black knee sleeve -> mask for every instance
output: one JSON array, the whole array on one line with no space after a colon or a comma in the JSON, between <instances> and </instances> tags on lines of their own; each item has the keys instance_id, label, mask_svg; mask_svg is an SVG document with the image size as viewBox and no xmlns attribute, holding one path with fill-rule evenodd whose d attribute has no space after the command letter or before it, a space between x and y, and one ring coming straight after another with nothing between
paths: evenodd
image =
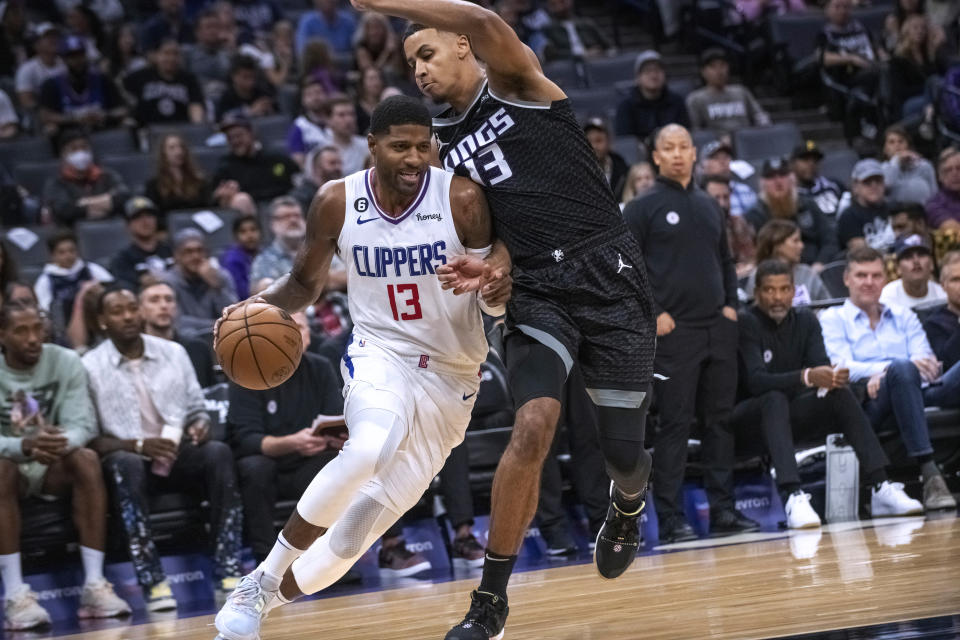
<instances>
[{"instance_id":1,"label":"black knee sleeve","mask_svg":"<svg viewBox=\"0 0 960 640\"><path fill-rule=\"evenodd\" d=\"M644 448L644 436L646 412L646 404L638 409L629 409L606 407L598 407L599 415L600 447L604 457L607 473L621 491L627 494L636 494L645 488L652 466L652 457Z\"/></svg>"}]
</instances>

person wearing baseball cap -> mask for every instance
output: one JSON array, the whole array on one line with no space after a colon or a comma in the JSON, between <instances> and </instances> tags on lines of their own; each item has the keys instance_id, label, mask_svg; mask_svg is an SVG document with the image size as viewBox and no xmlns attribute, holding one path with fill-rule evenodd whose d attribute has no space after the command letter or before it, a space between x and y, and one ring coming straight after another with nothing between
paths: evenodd
<instances>
[{"instance_id":1,"label":"person wearing baseball cap","mask_svg":"<svg viewBox=\"0 0 960 640\"><path fill-rule=\"evenodd\" d=\"M883 252L891 249L896 238L891 225L891 210L885 195L885 184L883 168L879 161L868 157L855 163L851 176L852 182L852 196L850 204L839 216L837 226L838 239L841 247L848 250L866 245Z\"/></svg>"},{"instance_id":2,"label":"person wearing baseball cap","mask_svg":"<svg viewBox=\"0 0 960 640\"><path fill-rule=\"evenodd\" d=\"M803 246L800 262L812 266L817 273L827 263L833 261L839 252L833 227L813 201L798 196L793 175L787 158L776 157L765 160L761 170L761 192L758 204L744 215L758 233L763 226L772 219L789 220L795 223L800 229Z\"/></svg>"},{"instance_id":3,"label":"person wearing baseball cap","mask_svg":"<svg viewBox=\"0 0 960 640\"><path fill-rule=\"evenodd\" d=\"M585 134L615 195L622 193L629 167L623 157L611 150L610 132L606 121L598 117L592 117L587 120L583 128Z\"/></svg>"},{"instance_id":4,"label":"person wearing baseball cap","mask_svg":"<svg viewBox=\"0 0 960 640\"><path fill-rule=\"evenodd\" d=\"M102 74L95 66L90 64L87 55L87 43L82 37L70 35L60 42L59 52L66 65L66 72L46 80L41 86L39 100L41 121L47 134L54 134L65 126L78 125L88 128L103 128L117 124L128 115L128 110L114 82Z\"/></svg>"},{"instance_id":5,"label":"person wearing baseball cap","mask_svg":"<svg viewBox=\"0 0 960 640\"><path fill-rule=\"evenodd\" d=\"M791 169L796 179L798 194L813 200L824 214L830 217L836 216L847 203L843 200L849 200L849 195L845 186L832 178L819 174L819 163L825 156L814 140L807 140L795 147L790 157Z\"/></svg>"},{"instance_id":6,"label":"person wearing baseball cap","mask_svg":"<svg viewBox=\"0 0 960 640\"><path fill-rule=\"evenodd\" d=\"M32 32L34 39L33 44L35 55L16 68L15 87L20 105L24 110L31 111L37 106L41 85L48 79L64 73L66 68L63 62L58 56L58 51L61 34L60 28L49 22L44 22L37 25Z\"/></svg>"},{"instance_id":7,"label":"person wearing baseball cap","mask_svg":"<svg viewBox=\"0 0 960 640\"><path fill-rule=\"evenodd\" d=\"M934 268L934 261L929 237L918 234L897 237L894 248L900 278L885 285L880 296L880 302L887 305L893 304L913 308L923 304L945 302L947 298L945 290L932 279Z\"/></svg>"},{"instance_id":8,"label":"person wearing baseball cap","mask_svg":"<svg viewBox=\"0 0 960 640\"><path fill-rule=\"evenodd\" d=\"M742 216L757 204L757 195L751 187L736 176L731 169L731 163L734 157L733 147L724 140L715 140L705 145L698 154L700 161L700 175L705 176L715 176L724 178L728 181L730 189L730 215L737 217Z\"/></svg>"},{"instance_id":9,"label":"person wearing baseball cap","mask_svg":"<svg viewBox=\"0 0 960 640\"><path fill-rule=\"evenodd\" d=\"M109 269L120 285L135 291L139 289L143 277L151 274L158 277L173 263L173 253L171 247L161 239L159 227L159 211L155 203L148 198L141 196L129 198L124 207L124 215L131 244L114 255L109 264Z\"/></svg>"},{"instance_id":10,"label":"person wearing baseball cap","mask_svg":"<svg viewBox=\"0 0 960 640\"><path fill-rule=\"evenodd\" d=\"M666 82L666 75L660 54L653 50L647 50L638 54L634 66L635 85L631 90L629 96L621 101L617 108L614 128L617 136L633 135L643 142L661 127L671 123L676 123L689 128L690 124L688 113L683 98L669 89Z\"/></svg>"},{"instance_id":11,"label":"person wearing baseball cap","mask_svg":"<svg viewBox=\"0 0 960 640\"><path fill-rule=\"evenodd\" d=\"M729 75L729 64L726 52L719 48L707 48L700 56L700 70L705 86L691 93L686 100L691 123L694 128L732 132L740 128L770 125L769 115L763 110L750 91L741 85L728 85Z\"/></svg>"}]
</instances>

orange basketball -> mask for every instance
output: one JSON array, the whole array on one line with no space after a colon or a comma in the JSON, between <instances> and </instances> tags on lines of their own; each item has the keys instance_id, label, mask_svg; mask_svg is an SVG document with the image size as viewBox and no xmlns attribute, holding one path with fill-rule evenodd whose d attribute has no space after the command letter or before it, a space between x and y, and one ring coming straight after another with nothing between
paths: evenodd
<instances>
[{"instance_id":1,"label":"orange basketball","mask_svg":"<svg viewBox=\"0 0 960 640\"><path fill-rule=\"evenodd\" d=\"M254 390L263 390L278 386L290 378L299 365L302 353L302 341L300 328L290 315L278 307L264 303L250 303L234 309L219 327L216 349L218 360L229 379L242 386Z\"/></svg>"}]
</instances>

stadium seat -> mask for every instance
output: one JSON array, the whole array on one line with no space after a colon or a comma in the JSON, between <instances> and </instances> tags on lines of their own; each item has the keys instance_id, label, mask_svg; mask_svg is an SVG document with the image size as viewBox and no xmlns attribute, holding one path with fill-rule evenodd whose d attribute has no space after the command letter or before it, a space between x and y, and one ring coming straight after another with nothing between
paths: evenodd
<instances>
[{"instance_id":1,"label":"stadium seat","mask_svg":"<svg viewBox=\"0 0 960 640\"><path fill-rule=\"evenodd\" d=\"M849 184L853 167L859 159L858 155L854 150L847 148L827 152L820 165L820 173L825 176L832 178L844 184Z\"/></svg>"},{"instance_id":2,"label":"stadium seat","mask_svg":"<svg viewBox=\"0 0 960 640\"><path fill-rule=\"evenodd\" d=\"M614 88L610 86L591 89L583 89L571 90L566 92L571 102L571 106L581 123L588 118L599 116L609 121L613 119L619 99Z\"/></svg>"},{"instance_id":3,"label":"stadium seat","mask_svg":"<svg viewBox=\"0 0 960 640\"><path fill-rule=\"evenodd\" d=\"M14 165L13 172L14 179L18 185L27 189L31 194L42 195L44 186L48 178L57 175L60 164L59 160L48 160L39 162L18 162Z\"/></svg>"},{"instance_id":4,"label":"stadium seat","mask_svg":"<svg viewBox=\"0 0 960 640\"><path fill-rule=\"evenodd\" d=\"M769 27L772 41L785 55L789 68L795 71L802 65L810 61L815 54L816 48L816 40L825 23L825 16L820 12L811 12L807 13L777 15L770 18Z\"/></svg>"},{"instance_id":5,"label":"stadium seat","mask_svg":"<svg viewBox=\"0 0 960 640\"><path fill-rule=\"evenodd\" d=\"M156 125L149 126L149 132L150 148L155 150L164 135L175 133L181 136L189 147L201 147L205 145L207 139L216 132L208 123L198 124Z\"/></svg>"},{"instance_id":6,"label":"stadium seat","mask_svg":"<svg viewBox=\"0 0 960 640\"><path fill-rule=\"evenodd\" d=\"M291 122L291 117L285 114L253 118L254 131L257 137L263 144L278 140L285 141Z\"/></svg>"},{"instance_id":7,"label":"stadium seat","mask_svg":"<svg viewBox=\"0 0 960 640\"><path fill-rule=\"evenodd\" d=\"M300 91L298 86L287 84L280 87L277 93L277 98L278 106L283 114L291 118L295 118L299 114L300 108Z\"/></svg>"},{"instance_id":8,"label":"stadium seat","mask_svg":"<svg viewBox=\"0 0 960 640\"><path fill-rule=\"evenodd\" d=\"M233 242L232 227L233 221L237 215L235 211L227 209L216 209L204 210L184 210L170 212L167 217L167 226L171 236L175 235L179 230L190 227L200 230L205 234L207 249L211 255L217 255L224 248L228 246ZM208 231L196 221L194 215L204 211L212 211L220 220L224 224L213 231Z\"/></svg>"},{"instance_id":9,"label":"stadium seat","mask_svg":"<svg viewBox=\"0 0 960 640\"><path fill-rule=\"evenodd\" d=\"M738 158L747 161L761 161L768 158L782 156L789 156L794 148L802 142L802 136L796 124L792 122L785 122L763 127L741 129L735 132L733 136L734 147Z\"/></svg>"},{"instance_id":10,"label":"stadium seat","mask_svg":"<svg viewBox=\"0 0 960 640\"><path fill-rule=\"evenodd\" d=\"M585 65L582 63L576 63L571 60L557 60L543 64L543 68L544 74L559 86L565 90L569 90L578 87L585 87L587 83Z\"/></svg>"},{"instance_id":11,"label":"stadium seat","mask_svg":"<svg viewBox=\"0 0 960 640\"><path fill-rule=\"evenodd\" d=\"M220 158L228 154L229 150L223 147L205 147L201 148L191 148L191 154L197 167L209 178L216 172Z\"/></svg>"},{"instance_id":12,"label":"stadium seat","mask_svg":"<svg viewBox=\"0 0 960 640\"><path fill-rule=\"evenodd\" d=\"M668 79L667 84L668 88L675 93L684 98L700 86L700 82L691 77L680 77Z\"/></svg>"},{"instance_id":13,"label":"stadium seat","mask_svg":"<svg viewBox=\"0 0 960 640\"><path fill-rule=\"evenodd\" d=\"M90 133L90 141L95 157L115 156L135 154L141 152L132 131L126 128L118 128Z\"/></svg>"},{"instance_id":14,"label":"stadium seat","mask_svg":"<svg viewBox=\"0 0 960 640\"><path fill-rule=\"evenodd\" d=\"M44 267L41 265L24 265L19 267L19 280L23 283L33 287L35 284L38 277L43 271Z\"/></svg>"},{"instance_id":15,"label":"stadium seat","mask_svg":"<svg viewBox=\"0 0 960 640\"><path fill-rule=\"evenodd\" d=\"M100 263L107 261L127 244L127 236L124 219L118 218L109 218L102 220L87 220L77 222L74 229L77 236L80 253L86 260Z\"/></svg>"},{"instance_id":16,"label":"stadium seat","mask_svg":"<svg viewBox=\"0 0 960 640\"><path fill-rule=\"evenodd\" d=\"M117 156L108 156L101 159L102 165L118 173L132 193L137 194L142 193L145 182L154 174L153 159L146 154L138 153L133 155Z\"/></svg>"},{"instance_id":17,"label":"stadium seat","mask_svg":"<svg viewBox=\"0 0 960 640\"><path fill-rule=\"evenodd\" d=\"M590 86L600 88L614 85L617 81L634 78L634 66L637 54L632 52L608 58L599 58L588 61L587 66L587 76Z\"/></svg>"},{"instance_id":18,"label":"stadium seat","mask_svg":"<svg viewBox=\"0 0 960 640\"><path fill-rule=\"evenodd\" d=\"M45 137L24 137L0 143L0 160L10 168L21 162L40 162L56 159L54 151L49 140Z\"/></svg>"},{"instance_id":19,"label":"stadium seat","mask_svg":"<svg viewBox=\"0 0 960 640\"><path fill-rule=\"evenodd\" d=\"M718 133L715 131L707 129L696 129L691 132L694 145L697 149L699 154L703 147L712 142L716 141L718 138Z\"/></svg>"},{"instance_id":20,"label":"stadium seat","mask_svg":"<svg viewBox=\"0 0 960 640\"><path fill-rule=\"evenodd\" d=\"M612 150L621 155L628 165L634 164L640 160L640 153L638 140L633 136L620 136L612 139Z\"/></svg>"},{"instance_id":21,"label":"stadium seat","mask_svg":"<svg viewBox=\"0 0 960 640\"><path fill-rule=\"evenodd\" d=\"M12 260L22 271L25 267L32 266L42 267L49 259L49 253L47 245L47 239L52 231L51 227L43 226L29 226L20 228L8 229L4 235L5 245L10 254ZM17 237L23 230L30 232L36 236L36 240L25 248L12 240L11 236ZM22 234L25 236L20 243L29 238L29 234Z\"/></svg>"},{"instance_id":22,"label":"stadium seat","mask_svg":"<svg viewBox=\"0 0 960 640\"><path fill-rule=\"evenodd\" d=\"M828 291L833 298L846 298L849 294L847 287L843 282L843 275L846 265L846 261L840 261L832 262L825 265L820 275L821 278Z\"/></svg>"}]
</instances>

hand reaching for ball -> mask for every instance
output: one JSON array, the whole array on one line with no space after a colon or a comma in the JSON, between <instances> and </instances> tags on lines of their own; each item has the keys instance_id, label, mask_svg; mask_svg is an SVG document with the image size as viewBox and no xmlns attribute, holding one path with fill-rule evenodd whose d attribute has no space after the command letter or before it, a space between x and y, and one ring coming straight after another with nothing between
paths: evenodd
<instances>
[{"instance_id":1,"label":"hand reaching for ball","mask_svg":"<svg viewBox=\"0 0 960 640\"><path fill-rule=\"evenodd\" d=\"M220 333L220 329L223 323L232 313L248 304L255 303L262 303L267 304L266 300L259 296L253 296L245 300L235 303L224 308L221 315L216 321L214 326L213 335L214 340L213 345L215 351L217 349Z\"/></svg>"}]
</instances>

